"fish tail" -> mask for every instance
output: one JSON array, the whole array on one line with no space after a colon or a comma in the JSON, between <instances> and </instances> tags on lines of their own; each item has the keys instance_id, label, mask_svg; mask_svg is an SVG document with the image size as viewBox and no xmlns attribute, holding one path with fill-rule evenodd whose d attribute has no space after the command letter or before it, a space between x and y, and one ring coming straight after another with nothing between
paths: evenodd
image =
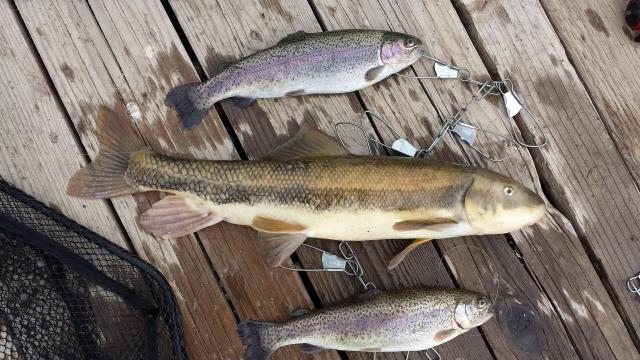
<instances>
[{"instance_id":1,"label":"fish tail","mask_svg":"<svg viewBox=\"0 0 640 360\"><path fill-rule=\"evenodd\" d=\"M99 154L94 161L76 172L68 182L67 195L84 198L107 198L138 192L136 188L127 183L125 176L130 157L134 153L147 148L135 129L121 119L111 110L103 106L100 109L97 125L97 135L100 146Z\"/></svg>"},{"instance_id":2,"label":"fish tail","mask_svg":"<svg viewBox=\"0 0 640 360\"><path fill-rule=\"evenodd\" d=\"M270 358L270 356L279 346L277 341L276 324L251 320L244 320L238 324L237 330L245 347L245 354L244 358L247 360L266 360Z\"/></svg>"},{"instance_id":3,"label":"fish tail","mask_svg":"<svg viewBox=\"0 0 640 360\"><path fill-rule=\"evenodd\" d=\"M165 104L174 109L181 124L185 128L193 128L200 122L208 110L208 106L203 106L198 99L198 91L202 83L193 83L175 87L169 91L165 98Z\"/></svg>"}]
</instances>

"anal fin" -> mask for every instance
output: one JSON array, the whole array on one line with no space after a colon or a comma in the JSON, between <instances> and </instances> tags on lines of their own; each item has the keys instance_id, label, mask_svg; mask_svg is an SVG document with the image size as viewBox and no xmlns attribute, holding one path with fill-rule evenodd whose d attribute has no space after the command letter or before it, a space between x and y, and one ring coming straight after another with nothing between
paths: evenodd
<instances>
[{"instance_id":1,"label":"anal fin","mask_svg":"<svg viewBox=\"0 0 640 360\"><path fill-rule=\"evenodd\" d=\"M238 107L239 108L245 108L251 105L256 100L255 98L243 97L234 97L230 98L234 106Z\"/></svg>"},{"instance_id":2,"label":"anal fin","mask_svg":"<svg viewBox=\"0 0 640 360\"><path fill-rule=\"evenodd\" d=\"M306 94L306 91L304 89L300 89L298 90L290 91L286 93L285 92L285 96L300 96Z\"/></svg>"},{"instance_id":3,"label":"anal fin","mask_svg":"<svg viewBox=\"0 0 640 360\"><path fill-rule=\"evenodd\" d=\"M146 230L157 236L164 238L173 238L183 236L192 233L221 221L221 217L215 215L205 201L199 197L192 195L186 195L180 194L167 196L158 202L152 205L150 209L138 217L138 223Z\"/></svg>"},{"instance_id":4,"label":"anal fin","mask_svg":"<svg viewBox=\"0 0 640 360\"><path fill-rule=\"evenodd\" d=\"M258 233L262 240L264 249L266 253L266 260L269 265L273 267L280 266L284 260L292 254L307 238L305 234L301 233L274 233L260 232Z\"/></svg>"},{"instance_id":5,"label":"anal fin","mask_svg":"<svg viewBox=\"0 0 640 360\"><path fill-rule=\"evenodd\" d=\"M399 253L388 263L387 268L390 270L394 269L398 264L400 264L406 256L408 254L416 248L421 245L427 242L431 241L431 239L415 239L408 245Z\"/></svg>"},{"instance_id":6,"label":"anal fin","mask_svg":"<svg viewBox=\"0 0 640 360\"><path fill-rule=\"evenodd\" d=\"M305 343L299 345L299 347L302 352L307 353L316 353L321 351L325 349L324 348L317 346Z\"/></svg>"}]
</instances>

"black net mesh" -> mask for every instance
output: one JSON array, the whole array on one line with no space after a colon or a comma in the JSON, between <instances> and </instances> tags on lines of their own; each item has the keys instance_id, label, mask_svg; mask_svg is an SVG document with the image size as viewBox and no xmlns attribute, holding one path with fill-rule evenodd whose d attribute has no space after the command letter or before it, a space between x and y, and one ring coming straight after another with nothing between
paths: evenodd
<instances>
[{"instance_id":1,"label":"black net mesh","mask_svg":"<svg viewBox=\"0 0 640 360\"><path fill-rule=\"evenodd\" d=\"M181 359L185 358L181 338L175 300L166 281L157 270L128 252L49 208L0 180L0 359Z\"/></svg>"}]
</instances>

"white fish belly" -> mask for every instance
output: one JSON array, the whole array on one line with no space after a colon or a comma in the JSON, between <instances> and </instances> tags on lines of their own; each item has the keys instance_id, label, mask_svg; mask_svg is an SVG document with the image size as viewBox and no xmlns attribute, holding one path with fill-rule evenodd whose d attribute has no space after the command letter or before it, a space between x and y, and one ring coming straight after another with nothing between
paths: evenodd
<instances>
[{"instance_id":1,"label":"white fish belly","mask_svg":"<svg viewBox=\"0 0 640 360\"><path fill-rule=\"evenodd\" d=\"M321 212L298 208L275 206L271 204L251 205L238 204L226 205L212 205L212 210L225 221L242 225L251 225L254 218L258 216L302 226L306 229L304 233L309 237L338 240L354 241L394 239L435 238L446 238L467 235L471 234L471 227L465 222L455 224L447 227L440 231L425 230L405 231L398 231L393 229L394 224L408 219L399 213L380 211L348 211L342 210ZM443 217L443 214L434 214L434 217Z\"/></svg>"},{"instance_id":2,"label":"white fish belly","mask_svg":"<svg viewBox=\"0 0 640 360\"><path fill-rule=\"evenodd\" d=\"M335 94L355 91L365 88L375 82L365 80L365 72L361 74L326 74L326 76L314 76L309 78L297 79L290 81L280 81L265 87L252 87L250 86L246 89L235 91L233 95L237 96L253 98L271 98L284 97L296 93L297 95L314 94Z\"/></svg>"},{"instance_id":3,"label":"white fish belly","mask_svg":"<svg viewBox=\"0 0 640 360\"><path fill-rule=\"evenodd\" d=\"M324 340L309 339L304 342L324 348L342 351L371 352L385 352L418 351L424 351L440 344L442 342L437 342L433 340L433 334L427 334L423 336L415 336L408 339L405 337L394 339L385 338L384 340L377 341L371 338L366 341L359 342L353 341L340 342L329 340Z\"/></svg>"}]
</instances>

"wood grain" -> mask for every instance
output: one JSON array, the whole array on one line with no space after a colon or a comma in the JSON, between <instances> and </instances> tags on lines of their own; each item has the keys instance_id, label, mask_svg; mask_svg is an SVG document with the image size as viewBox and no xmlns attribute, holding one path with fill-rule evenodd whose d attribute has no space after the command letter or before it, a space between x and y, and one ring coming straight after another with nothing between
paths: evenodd
<instances>
[{"instance_id":1,"label":"wood grain","mask_svg":"<svg viewBox=\"0 0 640 360\"><path fill-rule=\"evenodd\" d=\"M222 62L231 61L276 43L281 38L290 33L300 30L311 32L321 30L307 1L246 1L242 2L226 1L170 1L171 5L200 63L204 64L208 75L213 74ZM325 132L333 134L335 122L357 120L363 110L354 94L349 95L313 96L267 100L260 100L246 109L237 109L227 101L222 101L222 106L249 157L260 158L293 134L302 120L313 119ZM415 267L405 267L390 274L383 265L402 248L403 241L378 241L352 245L366 270L366 278L382 289L432 285L453 286L447 271L433 272L439 262L439 258L432 244L417 249L411 262ZM308 275L323 305L340 302L362 291L358 283L342 274L321 274ZM478 332L474 331L451 342L443 344L439 350L448 357L479 358L492 358ZM302 249L297 252L302 264L307 267L318 267L319 255L307 249ZM348 353L350 359L369 359L371 354ZM403 354L384 354L378 358L404 359ZM336 242L322 241L321 247L335 250ZM355 132L344 136L354 140ZM423 354L413 354L417 358L428 358Z\"/></svg>"},{"instance_id":2,"label":"wood grain","mask_svg":"<svg viewBox=\"0 0 640 360\"><path fill-rule=\"evenodd\" d=\"M550 145L534 152L537 167L549 195L574 225L577 232L594 252L630 326L637 332L640 328L638 318L640 311L624 285L628 277L640 268L640 260L631 255L640 251L636 239L640 231L637 214L640 214L640 193L613 139L607 133L607 125L594 106L589 95L567 55L561 40L538 2L518 2L508 1L480 6L478 2L468 0L459 2L471 31L478 39L476 45L502 78L513 77L520 94L527 99L528 106L540 119L552 141ZM615 352L626 349L633 350L622 332L623 327L618 325L613 328L601 328ZM533 124L524 117L519 125L525 134L535 132ZM613 35L601 39L603 45L610 45L619 38ZM597 29L586 26L590 31L590 37L602 37ZM608 77L600 85L610 87L615 78ZM622 352L617 357L627 357L630 353ZM637 104L633 99L626 99L631 104Z\"/></svg>"},{"instance_id":3,"label":"wood grain","mask_svg":"<svg viewBox=\"0 0 640 360\"><path fill-rule=\"evenodd\" d=\"M67 179L77 170L86 164L86 160L74 130L69 123L47 80L43 69L39 67L36 56L32 51L12 8L7 1L0 1L0 99L0 110L2 114L0 125L0 177L56 210L126 248L128 245L115 217L105 201L88 202L68 197L65 193Z\"/></svg>"},{"instance_id":4,"label":"wood grain","mask_svg":"<svg viewBox=\"0 0 640 360\"><path fill-rule=\"evenodd\" d=\"M515 288L518 301L525 300L537 310L546 332L537 346L543 349L545 355L554 357L575 356L570 344L578 342L577 353L587 357L631 356L635 350L612 303L600 281L593 282L597 275L569 222L552 207L542 224L512 234L523 257L525 268L510 254L509 247L504 240L491 242L481 237L475 238L473 242L453 240L437 241L445 252L461 244L471 243L491 254L504 254L493 259L511 293ZM410 33L422 37L430 55L471 68L472 76L487 79L486 71L455 11L449 2L440 1L427 5L412 1L386 2L314 0L318 12L327 29L359 27L383 28ZM383 114L393 125L409 138L417 139L421 146L427 146L442 123L435 117L429 103L431 97L443 111L452 112L467 101L475 90L455 82L423 81L428 97L416 81L400 79L382 83L374 88L360 91L366 106ZM445 159L462 159L464 154L474 162L519 179L529 186L541 192L533 160L526 151L520 151L520 155L501 164L484 163L466 147L461 148L450 139L438 147L450 149L451 153L441 153L436 156ZM507 124L495 121L504 117L497 103L485 102L470 109L470 117L464 120L505 134ZM509 336L508 330L503 328L485 332L497 357L519 356L517 348L530 348L531 344L521 343ZM487 273L482 267L476 269L468 265L478 261L478 256L460 256L457 263L450 256L450 261L461 284L466 287L477 288L477 273ZM427 61L415 65L418 74L432 72ZM389 132L382 129L381 133L388 143L393 140ZM479 146L484 149L489 144L482 141ZM615 344L616 350L611 350L608 344Z\"/></svg>"},{"instance_id":5,"label":"wood grain","mask_svg":"<svg viewBox=\"0 0 640 360\"><path fill-rule=\"evenodd\" d=\"M219 118L212 111L198 132L182 132L173 116L163 104L163 96L169 88L184 81L196 81L197 77L175 32L163 8L159 2L98 1L88 3L59 1L51 2L52 10L47 13L38 12L35 2L20 3L23 16L55 84L82 138L93 157L97 149L93 129L98 107L103 103L117 110L121 121L133 121L145 140L156 150L177 156L205 158L238 158ZM143 196L114 199L114 205L140 253L161 269L172 285L180 304L189 355L194 358L241 358L243 350L235 329L236 317L259 317L276 314L277 319L288 317L291 309L313 306L296 274L271 274L267 272L250 272L245 269L229 269L228 263L252 262L261 261L261 255L254 250L255 241L250 233L236 233L231 225L222 225L215 231L206 231L199 234L208 251L204 251L198 239L192 236L168 241L153 238L137 227L135 216L148 208L158 196ZM294 348L282 352L281 357L304 357ZM125 112L125 106L137 106L142 116ZM256 302L257 297L278 307L265 307ZM135 20L131 14L145 13L144 19ZM51 42L62 44L58 49L46 46ZM322 358L335 358L335 354L327 353Z\"/></svg>"}]
</instances>

